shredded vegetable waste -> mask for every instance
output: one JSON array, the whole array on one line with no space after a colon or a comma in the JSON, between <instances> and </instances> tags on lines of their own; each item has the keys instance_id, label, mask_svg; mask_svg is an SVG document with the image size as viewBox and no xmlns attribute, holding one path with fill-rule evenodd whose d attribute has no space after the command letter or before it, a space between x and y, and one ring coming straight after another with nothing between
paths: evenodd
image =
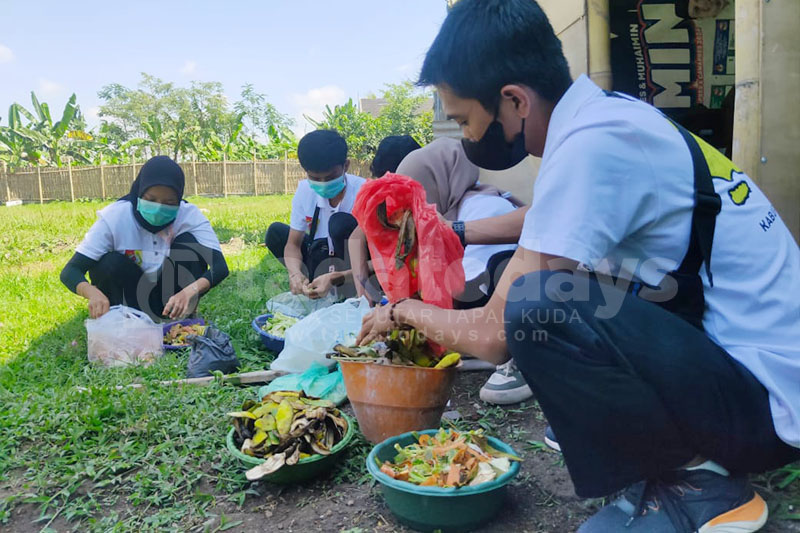
<instances>
[{"instance_id":1,"label":"shredded vegetable waste","mask_svg":"<svg viewBox=\"0 0 800 533\"><path fill-rule=\"evenodd\" d=\"M492 447L481 429L465 432L441 429L437 434L413 434L417 442L404 447L394 444L397 454L392 462L388 461L378 465L381 471L392 478L422 486L452 487L475 486L495 479L511 469L511 461L522 461L520 457L500 451Z\"/></svg>"},{"instance_id":2,"label":"shredded vegetable waste","mask_svg":"<svg viewBox=\"0 0 800 533\"><path fill-rule=\"evenodd\" d=\"M271 335L282 338L284 338L287 330L301 319L286 315L280 312L276 312L262 325L262 329Z\"/></svg>"}]
</instances>

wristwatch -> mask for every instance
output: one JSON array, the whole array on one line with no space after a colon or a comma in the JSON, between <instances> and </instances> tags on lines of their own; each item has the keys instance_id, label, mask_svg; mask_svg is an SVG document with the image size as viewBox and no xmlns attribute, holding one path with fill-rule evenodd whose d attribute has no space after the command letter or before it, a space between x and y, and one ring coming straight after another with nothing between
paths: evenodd
<instances>
[{"instance_id":1,"label":"wristwatch","mask_svg":"<svg viewBox=\"0 0 800 533\"><path fill-rule=\"evenodd\" d=\"M452 228L453 230L459 238L462 246L466 247L467 243L466 244L465 229L465 223L462 221L456 221L452 223Z\"/></svg>"}]
</instances>

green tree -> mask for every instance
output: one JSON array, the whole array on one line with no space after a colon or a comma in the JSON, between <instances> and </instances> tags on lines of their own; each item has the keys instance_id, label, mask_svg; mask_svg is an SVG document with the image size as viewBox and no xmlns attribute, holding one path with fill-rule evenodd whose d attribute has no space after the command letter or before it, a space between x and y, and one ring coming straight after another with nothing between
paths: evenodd
<instances>
[{"instance_id":1,"label":"green tree","mask_svg":"<svg viewBox=\"0 0 800 533\"><path fill-rule=\"evenodd\" d=\"M192 154L203 160L222 160L223 155L231 159L249 159L264 153L283 155L287 151L294 153L296 149L296 140L291 130L292 120L280 112L249 84L242 87L241 99L230 106L224 94L222 84L215 82L192 82L189 87L179 87L143 72L141 81L135 90L116 84L106 85L98 94L104 102L100 110L100 115L114 132L108 139L121 149L124 145L142 152L144 156L167 154L176 159Z\"/></svg>"},{"instance_id":2,"label":"green tree","mask_svg":"<svg viewBox=\"0 0 800 533\"><path fill-rule=\"evenodd\" d=\"M340 133L347 141L350 157L361 160L370 158L381 138L377 120L367 113L360 110L350 98L347 103L331 107L326 104L322 121L316 121L308 117L304 117L318 129L331 129Z\"/></svg>"},{"instance_id":3,"label":"green tree","mask_svg":"<svg viewBox=\"0 0 800 533\"><path fill-rule=\"evenodd\" d=\"M119 84L111 84L102 88L97 95L105 102L100 108L100 115L106 122L117 126L119 135L118 141L125 143L137 140L134 144L145 147L146 155L167 154L177 159L184 155L192 146L205 143L214 135L222 138L236 119L236 114L230 111L220 82L192 82L189 88L177 87L156 77L143 73L137 89L130 89Z\"/></svg>"},{"instance_id":4,"label":"green tree","mask_svg":"<svg viewBox=\"0 0 800 533\"><path fill-rule=\"evenodd\" d=\"M365 161L372 158L379 143L384 137L392 135L410 135L422 145L429 143L433 137L433 111L423 109L431 95L427 93L419 93L410 81L404 83L387 85L381 96L388 101L377 118L368 113L361 111L351 98L347 103L332 107L326 106L322 120L316 121L306 117L317 129L332 129L338 131L347 141L351 157Z\"/></svg>"},{"instance_id":5,"label":"green tree","mask_svg":"<svg viewBox=\"0 0 800 533\"><path fill-rule=\"evenodd\" d=\"M267 101L267 96L256 91L252 84L246 84L242 87L240 100L235 103L233 108L236 113L243 115L244 123L244 130L247 135L254 137L259 135L265 140L272 139L271 131L283 132L289 131L295 122L289 117L279 112L275 106Z\"/></svg>"},{"instance_id":6,"label":"green tree","mask_svg":"<svg viewBox=\"0 0 800 533\"><path fill-rule=\"evenodd\" d=\"M432 98L432 94L427 92L419 93L411 82L405 82L400 84L388 84L383 93L383 98L387 100L387 104L382 110L378 118L380 131L382 136L395 135L411 135L421 146L433 141L433 109L426 109L427 102Z\"/></svg>"}]
</instances>

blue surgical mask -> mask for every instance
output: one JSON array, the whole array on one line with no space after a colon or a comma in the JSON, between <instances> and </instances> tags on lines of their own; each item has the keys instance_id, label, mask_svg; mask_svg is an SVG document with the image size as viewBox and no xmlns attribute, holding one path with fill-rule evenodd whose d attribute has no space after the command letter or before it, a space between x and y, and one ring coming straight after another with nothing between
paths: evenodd
<instances>
[{"instance_id":1,"label":"blue surgical mask","mask_svg":"<svg viewBox=\"0 0 800 533\"><path fill-rule=\"evenodd\" d=\"M330 199L338 195L345 187L345 175L343 174L342 176L326 182L316 181L309 179L308 182L313 191L322 197L328 199Z\"/></svg>"},{"instance_id":2,"label":"blue surgical mask","mask_svg":"<svg viewBox=\"0 0 800 533\"><path fill-rule=\"evenodd\" d=\"M179 211L179 206L167 205L138 198L137 209L145 221L154 226L164 226L174 221Z\"/></svg>"}]
</instances>

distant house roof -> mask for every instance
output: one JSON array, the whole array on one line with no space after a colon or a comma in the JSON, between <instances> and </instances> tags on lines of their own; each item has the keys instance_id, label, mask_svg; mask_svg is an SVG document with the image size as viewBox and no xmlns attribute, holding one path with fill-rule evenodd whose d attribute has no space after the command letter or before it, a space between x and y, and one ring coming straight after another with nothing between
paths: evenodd
<instances>
[{"instance_id":1,"label":"distant house roof","mask_svg":"<svg viewBox=\"0 0 800 533\"><path fill-rule=\"evenodd\" d=\"M385 106L388 105L388 101L383 98L360 98L361 111L368 113L374 117L378 117Z\"/></svg>"},{"instance_id":2,"label":"distant house roof","mask_svg":"<svg viewBox=\"0 0 800 533\"><path fill-rule=\"evenodd\" d=\"M388 101L383 98L362 98L360 101L361 111L368 113L374 117L378 117L385 106L388 105ZM433 98L429 98L422 103L416 111L417 114L433 110L434 102Z\"/></svg>"}]
</instances>

